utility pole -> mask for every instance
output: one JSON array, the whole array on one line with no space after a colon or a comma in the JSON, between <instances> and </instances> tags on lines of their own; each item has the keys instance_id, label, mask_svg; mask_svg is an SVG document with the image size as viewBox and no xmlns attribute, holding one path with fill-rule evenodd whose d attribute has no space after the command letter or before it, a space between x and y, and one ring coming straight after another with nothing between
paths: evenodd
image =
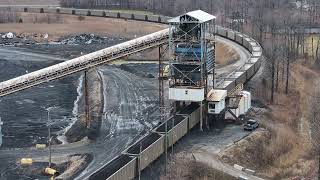
<instances>
[{"instance_id":1,"label":"utility pole","mask_svg":"<svg viewBox=\"0 0 320 180\"><path fill-rule=\"evenodd\" d=\"M290 52L291 50L289 46L290 46L288 41L287 54L287 62L286 71L287 75L286 80L286 86L285 91L287 95L289 92L289 86L288 88L289 84L289 80L290 72L289 73L290 69L290 60L291 54Z\"/></svg>"},{"instance_id":2,"label":"utility pole","mask_svg":"<svg viewBox=\"0 0 320 180\"><path fill-rule=\"evenodd\" d=\"M161 47L159 47L158 50L158 54L159 68L158 66L159 70L159 76L158 74L159 80L159 102L160 118L161 118L160 121L161 122L165 119L161 116L165 113L164 107L165 109L164 96L164 65L162 60L162 56Z\"/></svg>"},{"instance_id":3,"label":"utility pole","mask_svg":"<svg viewBox=\"0 0 320 180\"><path fill-rule=\"evenodd\" d=\"M2 127L3 123L1 117L0 118L0 148L2 144L3 139L2 141Z\"/></svg>"},{"instance_id":4,"label":"utility pole","mask_svg":"<svg viewBox=\"0 0 320 180\"><path fill-rule=\"evenodd\" d=\"M165 121L165 175L167 175L167 170L168 156L168 152L167 151L168 147L168 143L167 130L168 132L167 125L167 121Z\"/></svg>"},{"instance_id":5,"label":"utility pole","mask_svg":"<svg viewBox=\"0 0 320 180\"><path fill-rule=\"evenodd\" d=\"M140 180L141 178L141 156L142 148L142 144L140 141L139 147L140 145L139 150L139 158L138 156L139 160L138 158L139 162L137 163L139 163L138 166L138 171L139 175L138 173L138 179Z\"/></svg>"},{"instance_id":6,"label":"utility pole","mask_svg":"<svg viewBox=\"0 0 320 180\"><path fill-rule=\"evenodd\" d=\"M50 113L50 109L48 109L47 114L48 118L47 116L48 120L48 141L49 155L49 169L51 166L51 122Z\"/></svg>"},{"instance_id":7,"label":"utility pole","mask_svg":"<svg viewBox=\"0 0 320 180\"><path fill-rule=\"evenodd\" d=\"M84 89L85 105L85 119L86 117L85 122L86 128L89 128L90 127L89 114L89 105L88 90L87 70L85 70L84 73Z\"/></svg>"},{"instance_id":8,"label":"utility pole","mask_svg":"<svg viewBox=\"0 0 320 180\"><path fill-rule=\"evenodd\" d=\"M51 166L51 143L52 139L51 134L51 122L50 111L59 108L54 106L52 107L50 107L44 110L48 111L47 112L47 117L48 133L48 141L49 157L49 169Z\"/></svg>"}]
</instances>

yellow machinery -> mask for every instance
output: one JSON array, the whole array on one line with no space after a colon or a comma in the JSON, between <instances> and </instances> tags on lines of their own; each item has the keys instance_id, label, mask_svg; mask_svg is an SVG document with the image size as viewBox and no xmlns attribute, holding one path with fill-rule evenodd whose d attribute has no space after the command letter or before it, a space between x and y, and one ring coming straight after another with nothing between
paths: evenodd
<instances>
[{"instance_id":1,"label":"yellow machinery","mask_svg":"<svg viewBox=\"0 0 320 180\"><path fill-rule=\"evenodd\" d=\"M46 168L45 168L44 172L45 174L55 176L53 175L57 175L60 173L56 170L48 167Z\"/></svg>"},{"instance_id":2,"label":"yellow machinery","mask_svg":"<svg viewBox=\"0 0 320 180\"><path fill-rule=\"evenodd\" d=\"M32 158L22 158L20 161L21 165L32 165L33 161Z\"/></svg>"}]
</instances>

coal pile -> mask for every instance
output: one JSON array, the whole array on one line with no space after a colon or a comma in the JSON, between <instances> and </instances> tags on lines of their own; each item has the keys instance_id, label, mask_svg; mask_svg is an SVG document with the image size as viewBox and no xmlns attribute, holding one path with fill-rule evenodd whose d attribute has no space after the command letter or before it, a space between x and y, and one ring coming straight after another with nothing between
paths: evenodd
<instances>
[{"instance_id":1,"label":"coal pile","mask_svg":"<svg viewBox=\"0 0 320 180\"><path fill-rule=\"evenodd\" d=\"M77 45L94 44L98 44L102 43L107 42L108 38L104 38L97 36L93 34L81 34L79 35L71 36L71 37L64 39L63 38L60 42L60 44L73 45Z\"/></svg>"}]
</instances>

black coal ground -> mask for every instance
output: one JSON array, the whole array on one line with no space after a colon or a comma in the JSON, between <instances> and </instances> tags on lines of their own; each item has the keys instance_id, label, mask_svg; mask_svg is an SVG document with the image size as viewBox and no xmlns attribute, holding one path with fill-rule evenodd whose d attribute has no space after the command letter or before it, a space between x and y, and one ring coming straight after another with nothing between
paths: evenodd
<instances>
[{"instance_id":1,"label":"black coal ground","mask_svg":"<svg viewBox=\"0 0 320 180\"><path fill-rule=\"evenodd\" d=\"M78 80L81 74L80 72L62 79L54 81L17 93L4 97L0 101L0 115L4 123L3 129L4 139L4 143L1 149L16 148L24 148L34 146L35 144L47 142L47 113L45 108L55 106L60 107L51 113L51 117L54 122L52 126L52 131L54 136L66 128L70 123L73 116L72 111L74 107L74 102L78 96L77 92ZM69 59L104 48L110 45L117 44L120 40L116 41L111 41L109 45L105 43L99 44L72 45L64 44L33 44L35 45L25 44L17 47L7 46L0 46L0 81L4 81L48 66L62 62L63 59ZM13 155L9 157L1 157L1 161L6 163L0 163L0 170L1 174L0 179L11 177L9 172L6 169L17 165L17 160ZM147 73L152 72L156 65L149 65L142 68L137 64L135 68L143 69ZM18 179L28 179L23 177L24 169L21 175L11 174ZM115 156L115 152L111 152L109 159ZM3 172L7 172L9 176L4 176ZM129 142L134 139L128 137ZM137 136L128 134L134 138ZM123 147L127 143L122 143ZM145 131L139 133L145 133Z\"/></svg>"},{"instance_id":2,"label":"black coal ground","mask_svg":"<svg viewBox=\"0 0 320 180\"><path fill-rule=\"evenodd\" d=\"M63 119L65 120L53 123L52 129L54 133L63 130L70 122L73 116L72 111L74 107L74 102L77 97L77 89L80 72L79 73L54 81L1 98L0 105L0 116L4 122L3 129L4 140L2 148L29 147L37 143L46 143L47 139L47 113L45 108L58 105L59 109L54 111L51 115L52 121ZM104 41L95 42L90 44L85 44L88 40L89 34L84 41L79 41L77 45L73 44L23 44L17 47L7 46L0 46L4 51L0 51L0 81L4 81L33 71L59 63L58 58L65 59L69 59L107 47L116 44L120 42L119 38L113 38L105 39L94 36L96 38ZM65 37L66 40L78 37L76 36ZM61 38L60 42L65 41ZM42 55L37 58L38 54Z\"/></svg>"}]
</instances>

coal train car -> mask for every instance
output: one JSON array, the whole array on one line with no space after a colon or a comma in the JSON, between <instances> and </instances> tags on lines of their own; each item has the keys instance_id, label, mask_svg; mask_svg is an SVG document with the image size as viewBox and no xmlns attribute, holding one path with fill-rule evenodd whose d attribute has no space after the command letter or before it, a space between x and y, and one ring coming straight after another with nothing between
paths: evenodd
<instances>
[{"instance_id":1,"label":"coal train car","mask_svg":"<svg viewBox=\"0 0 320 180\"><path fill-rule=\"evenodd\" d=\"M144 21L167 24L167 21L170 17L160 15L156 15L139 13L136 14L132 13L120 12L104 10L86 9L63 8L59 7L1 7L1 9L11 9L20 12L42 13L53 13L66 14L84 16L106 17L111 18L127 19L143 21Z\"/></svg>"},{"instance_id":2,"label":"coal train car","mask_svg":"<svg viewBox=\"0 0 320 180\"><path fill-rule=\"evenodd\" d=\"M137 158L128 155L122 154L121 154L109 162L106 166L104 166L89 177L89 180L116 180L133 179L136 175L136 169L135 171Z\"/></svg>"}]
</instances>

